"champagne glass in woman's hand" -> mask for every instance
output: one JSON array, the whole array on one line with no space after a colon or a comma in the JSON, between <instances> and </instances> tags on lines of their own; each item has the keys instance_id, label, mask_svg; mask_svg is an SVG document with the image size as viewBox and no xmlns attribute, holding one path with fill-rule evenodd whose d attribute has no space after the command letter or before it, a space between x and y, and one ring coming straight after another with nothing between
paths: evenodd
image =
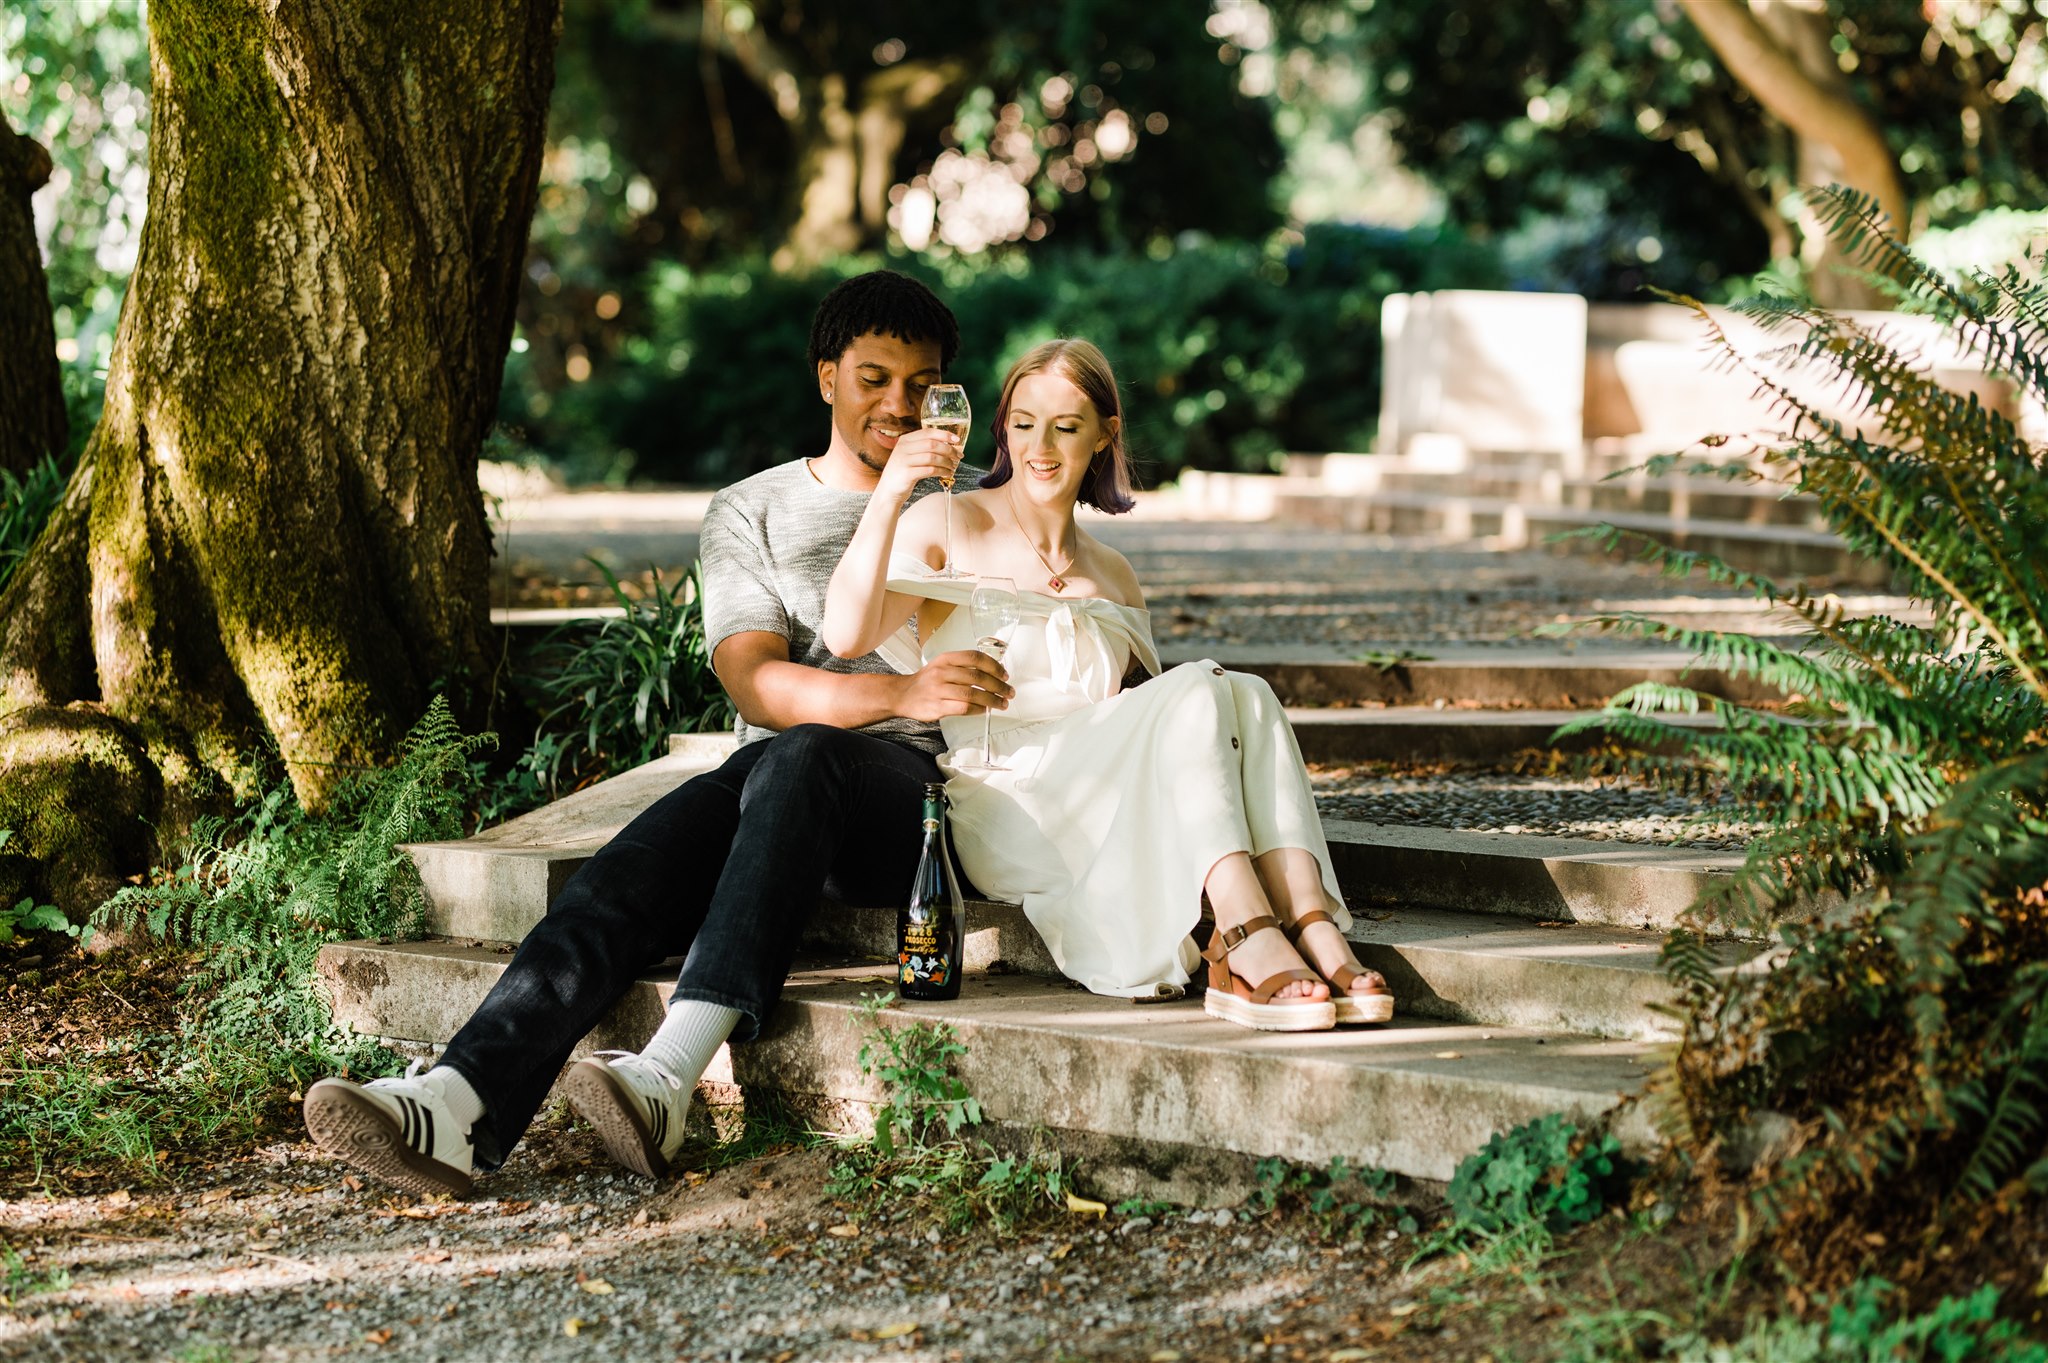
<instances>
[{"instance_id":1,"label":"champagne glass in woman's hand","mask_svg":"<svg viewBox=\"0 0 2048 1363\"><path fill-rule=\"evenodd\" d=\"M926 390L920 410L921 427L942 431L954 436L962 453L972 417L971 408L962 386L957 384L935 384ZM946 491L945 566L936 576L943 578L957 578L968 576L956 567L953 552L951 498L952 478L942 480Z\"/></svg>"},{"instance_id":2,"label":"champagne glass in woman's hand","mask_svg":"<svg viewBox=\"0 0 2048 1363\"><path fill-rule=\"evenodd\" d=\"M970 608L977 637L975 647L1000 663L1022 622L1022 604L1011 579L984 577L978 580L970 598ZM990 755L992 707L984 711L984 742L980 761L966 765L986 770L1001 769Z\"/></svg>"}]
</instances>

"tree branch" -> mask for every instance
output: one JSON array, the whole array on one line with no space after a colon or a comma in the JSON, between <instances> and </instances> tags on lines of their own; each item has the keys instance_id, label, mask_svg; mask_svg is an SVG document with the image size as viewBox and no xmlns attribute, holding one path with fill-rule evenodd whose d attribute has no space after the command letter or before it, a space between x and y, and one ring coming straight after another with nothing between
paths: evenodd
<instances>
[{"instance_id":1,"label":"tree branch","mask_svg":"<svg viewBox=\"0 0 2048 1363\"><path fill-rule=\"evenodd\" d=\"M1894 159L1880 128L1853 99L1820 83L1769 34L1745 0L1678 0L1678 5L1731 72L1771 112L1799 136L1833 147L1839 153L1848 185L1875 197L1896 231L1903 232L1909 224L1903 187Z\"/></svg>"}]
</instances>

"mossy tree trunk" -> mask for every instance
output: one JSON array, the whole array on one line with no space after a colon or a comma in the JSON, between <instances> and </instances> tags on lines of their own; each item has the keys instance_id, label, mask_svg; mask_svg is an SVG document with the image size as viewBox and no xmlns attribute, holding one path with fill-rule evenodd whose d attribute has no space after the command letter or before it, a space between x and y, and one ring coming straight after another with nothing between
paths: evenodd
<instances>
[{"instance_id":1,"label":"mossy tree trunk","mask_svg":"<svg viewBox=\"0 0 2048 1363\"><path fill-rule=\"evenodd\" d=\"M51 306L35 233L29 197L49 179L52 161L44 148L0 122L0 470L23 471L66 446L67 420L55 350Z\"/></svg>"},{"instance_id":2,"label":"mossy tree trunk","mask_svg":"<svg viewBox=\"0 0 2048 1363\"><path fill-rule=\"evenodd\" d=\"M493 419L541 160L560 0L285 0L155 0L151 7L152 124L148 218L111 360L104 413L57 514L0 601L0 824L19 833L0 879L86 905L152 850L134 842L136 820L169 830L224 790L246 791L277 758L310 806L352 769L382 761L438 689L476 717L488 686L488 531L475 476L480 445Z\"/></svg>"}]
</instances>

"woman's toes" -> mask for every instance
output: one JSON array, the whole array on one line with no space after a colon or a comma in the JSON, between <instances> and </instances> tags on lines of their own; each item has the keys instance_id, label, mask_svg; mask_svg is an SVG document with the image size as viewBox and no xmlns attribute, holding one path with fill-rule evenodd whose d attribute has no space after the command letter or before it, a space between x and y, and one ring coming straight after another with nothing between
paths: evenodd
<instances>
[{"instance_id":1,"label":"woman's toes","mask_svg":"<svg viewBox=\"0 0 2048 1363\"><path fill-rule=\"evenodd\" d=\"M1350 992L1355 995L1373 994L1389 992L1384 976L1375 971L1365 971L1351 981Z\"/></svg>"}]
</instances>

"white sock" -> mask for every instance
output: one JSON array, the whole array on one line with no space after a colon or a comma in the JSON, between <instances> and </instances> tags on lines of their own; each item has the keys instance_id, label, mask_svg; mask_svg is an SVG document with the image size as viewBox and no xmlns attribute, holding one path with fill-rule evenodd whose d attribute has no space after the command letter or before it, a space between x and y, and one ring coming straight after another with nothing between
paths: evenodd
<instances>
[{"instance_id":1,"label":"white sock","mask_svg":"<svg viewBox=\"0 0 2048 1363\"><path fill-rule=\"evenodd\" d=\"M483 1117L484 1105L470 1083L459 1071L444 1065L436 1065L422 1077L435 1082L451 1113L464 1128L472 1127Z\"/></svg>"},{"instance_id":2,"label":"white sock","mask_svg":"<svg viewBox=\"0 0 2048 1363\"><path fill-rule=\"evenodd\" d=\"M663 1065L689 1088L693 1088L743 1014L737 1009L699 1000L683 999L675 1002L668 1011L663 1023L640 1054Z\"/></svg>"}]
</instances>

